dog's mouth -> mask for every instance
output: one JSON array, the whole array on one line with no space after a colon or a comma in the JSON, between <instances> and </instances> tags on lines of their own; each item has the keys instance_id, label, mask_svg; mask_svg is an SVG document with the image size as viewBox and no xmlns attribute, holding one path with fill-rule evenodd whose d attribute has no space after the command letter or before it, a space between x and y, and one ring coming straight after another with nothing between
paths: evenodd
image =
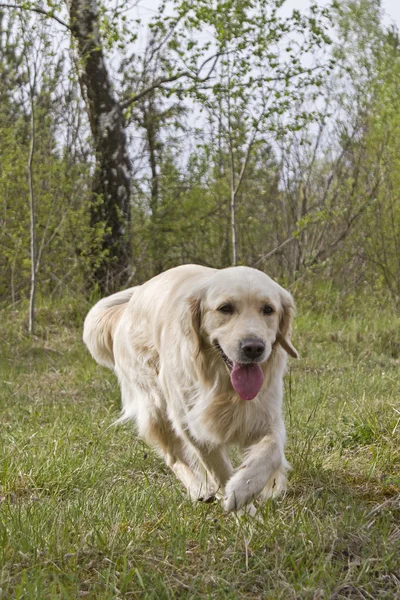
<instances>
[{"instance_id":1,"label":"dog's mouth","mask_svg":"<svg viewBox=\"0 0 400 600\"><path fill-rule=\"evenodd\" d=\"M215 344L215 345L221 356L228 368L229 372L231 372L233 368L234 364L232 360L225 354L220 345L217 341Z\"/></svg>"},{"instance_id":2,"label":"dog's mouth","mask_svg":"<svg viewBox=\"0 0 400 600\"><path fill-rule=\"evenodd\" d=\"M259 363L254 362L245 364L232 361L225 353L219 343L217 341L214 345L219 352L228 369L232 386L243 400L252 400L257 396L262 386L264 379L264 375Z\"/></svg>"}]
</instances>

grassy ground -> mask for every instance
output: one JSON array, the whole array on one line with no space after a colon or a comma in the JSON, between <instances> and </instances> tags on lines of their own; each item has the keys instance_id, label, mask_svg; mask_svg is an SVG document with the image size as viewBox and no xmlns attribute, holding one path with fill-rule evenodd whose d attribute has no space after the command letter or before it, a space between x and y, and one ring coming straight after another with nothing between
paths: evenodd
<instances>
[{"instance_id":1,"label":"grassy ground","mask_svg":"<svg viewBox=\"0 0 400 600\"><path fill-rule=\"evenodd\" d=\"M42 599L49 598L138 598L311 599L400 599L400 407L399 403L400 323L393 313L381 314L375 306L357 315L340 303L327 306L327 317L303 305L299 310L294 339L303 359L292 362L286 380L287 457L293 465L287 497L267 504L261 511L261 521L224 515L219 505L191 504L168 469L135 435L132 426L109 427L119 412L119 391L112 373L95 365L81 344L79 325L83 315L73 307L39 309L37 337L30 341L24 328L21 311L2 311L0 318L0 596L4 598Z\"/></svg>"}]
</instances>

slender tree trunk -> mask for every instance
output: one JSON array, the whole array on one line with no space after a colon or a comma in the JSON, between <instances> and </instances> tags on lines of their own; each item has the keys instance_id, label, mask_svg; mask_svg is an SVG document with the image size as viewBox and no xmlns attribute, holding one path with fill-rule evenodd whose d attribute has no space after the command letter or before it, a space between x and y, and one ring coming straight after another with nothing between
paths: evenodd
<instances>
[{"instance_id":1,"label":"slender tree trunk","mask_svg":"<svg viewBox=\"0 0 400 600\"><path fill-rule=\"evenodd\" d=\"M232 130L230 118L230 112L229 114L229 142L230 164L230 190L231 194L230 203L231 231L232 260L232 266L237 266L238 248L237 238L236 215L236 198L237 188L235 174L235 169L234 152L231 134Z\"/></svg>"},{"instance_id":2,"label":"slender tree trunk","mask_svg":"<svg viewBox=\"0 0 400 600\"><path fill-rule=\"evenodd\" d=\"M36 220L35 203L33 181L33 160L35 148L35 133L34 110L34 105L32 97L31 99L30 135L30 145L27 168L28 173L29 195L30 217L30 244L31 266L31 281L30 290L29 313L29 319L28 328L29 334L34 334L34 324L35 326L34 316L37 281L37 250L36 227Z\"/></svg>"},{"instance_id":3,"label":"slender tree trunk","mask_svg":"<svg viewBox=\"0 0 400 600\"><path fill-rule=\"evenodd\" d=\"M230 206L231 210L231 229L232 251L232 266L237 266L238 256L237 230L236 225L236 195L235 191L232 186L231 193L231 202Z\"/></svg>"},{"instance_id":4,"label":"slender tree trunk","mask_svg":"<svg viewBox=\"0 0 400 600\"><path fill-rule=\"evenodd\" d=\"M110 81L104 59L100 34L97 0L67 0L72 34L75 39L80 63L80 83L88 114L94 143L96 167L92 185L91 223L96 234L100 227L104 227L101 245L102 260L93 267L93 278L103 292L110 292L121 286L129 277L132 262L130 233L131 227L131 213L130 204L132 168L129 160L123 110L116 98Z\"/></svg>"}]
</instances>

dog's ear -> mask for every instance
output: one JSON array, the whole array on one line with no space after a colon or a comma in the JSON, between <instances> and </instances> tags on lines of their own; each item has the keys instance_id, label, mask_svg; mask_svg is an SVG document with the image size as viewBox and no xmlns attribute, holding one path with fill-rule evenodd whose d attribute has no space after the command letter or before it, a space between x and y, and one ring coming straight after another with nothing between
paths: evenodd
<instances>
[{"instance_id":1,"label":"dog's ear","mask_svg":"<svg viewBox=\"0 0 400 600\"><path fill-rule=\"evenodd\" d=\"M201 314L201 298L194 296L192 296L186 300L186 306L181 321L183 333L190 339L193 346L193 351L199 352L201 340L200 336Z\"/></svg>"},{"instance_id":2,"label":"dog's ear","mask_svg":"<svg viewBox=\"0 0 400 600\"><path fill-rule=\"evenodd\" d=\"M292 321L295 311L295 305L292 296L285 289L281 293L281 303L282 311L280 316L279 329L277 336L277 340L287 353L294 358L300 358L297 351L292 344L290 339L292 326Z\"/></svg>"}]
</instances>

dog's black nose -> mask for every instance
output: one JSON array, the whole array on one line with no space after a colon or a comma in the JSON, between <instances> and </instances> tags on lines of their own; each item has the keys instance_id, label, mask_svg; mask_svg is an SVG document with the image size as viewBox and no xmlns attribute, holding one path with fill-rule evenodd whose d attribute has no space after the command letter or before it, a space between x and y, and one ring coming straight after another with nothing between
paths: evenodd
<instances>
[{"instance_id":1,"label":"dog's black nose","mask_svg":"<svg viewBox=\"0 0 400 600\"><path fill-rule=\"evenodd\" d=\"M263 353L265 349L265 345L263 341L258 339L247 339L242 341L240 345L241 351L246 358L251 360L255 360L259 358Z\"/></svg>"}]
</instances>

